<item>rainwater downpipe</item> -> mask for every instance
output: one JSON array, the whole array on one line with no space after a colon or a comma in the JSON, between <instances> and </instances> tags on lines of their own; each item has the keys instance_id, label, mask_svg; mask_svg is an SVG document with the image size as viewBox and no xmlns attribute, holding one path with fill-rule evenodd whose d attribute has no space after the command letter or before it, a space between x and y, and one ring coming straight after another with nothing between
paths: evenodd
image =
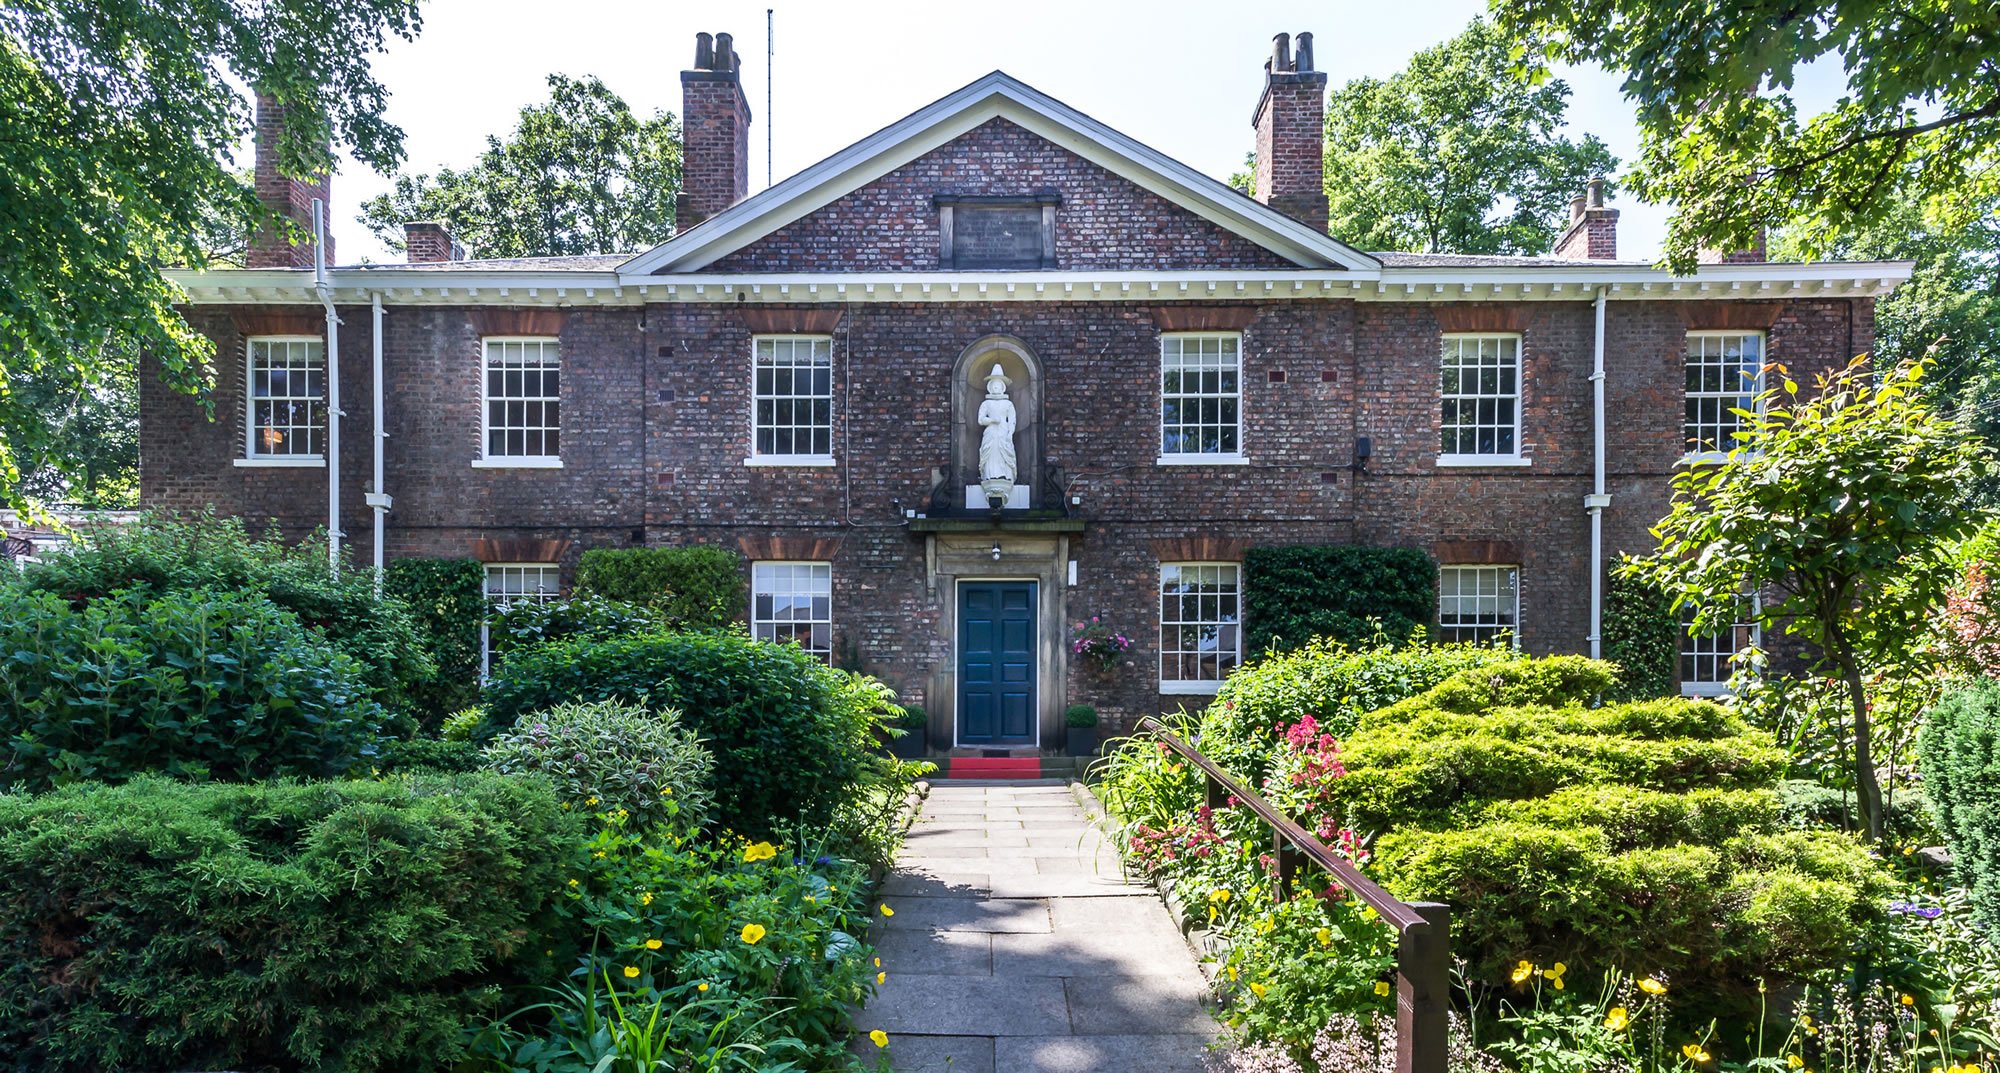
<instances>
[{"instance_id":1,"label":"rainwater downpipe","mask_svg":"<svg viewBox=\"0 0 2000 1073\"><path fill-rule=\"evenodd\" d=\"M325 203L316 197L312 204L315 244L314 249L315 291L326 313L326 373L328 504L328 548L330 573L337 577L340 569L342 532L340 528L340 424L342 416L339 391L338 362L338 328L340 321L332 301L325 254L326 248Z\"/></svg>"},{"instance_id":2,"label":"rainwater downpipe","mask_svg":"<svg viewBox=\"0 0 2000 1073\"><path fill-rule=\"evenodd\" d=\"M1590 378L1593 386L1594 479L1592 493L1586 496L1585 505L1590 515L1590 617L1588 643L1591 659L1601 658L1604 586L1603 513L1612 500L1606 489L1606 404L1605 337L1607 290L1599 286L1594 301L1593 371Z\"/></svg>"},{"instance_id":3,"label":"rainwater downpipe","mask_svg":"<svg viewBox=\"0 0 2000 1073\"><path fill-rule=\"evenodd\" d=\"M385 515L392 505L392 500L385 490L385 443L387 436L384 404L383 307L381 294L378 290L371 295L372 321L372 364L371 369L373 432L373 481L365 499L373 514L373 551L374 585L377 596L382 594L385 576Z\"/></svg>"}]
</instances>

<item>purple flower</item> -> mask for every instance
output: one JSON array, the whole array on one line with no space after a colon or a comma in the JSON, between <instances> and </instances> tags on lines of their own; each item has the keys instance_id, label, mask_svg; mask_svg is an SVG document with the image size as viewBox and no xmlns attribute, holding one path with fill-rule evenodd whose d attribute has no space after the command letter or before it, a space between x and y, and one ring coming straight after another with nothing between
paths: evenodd
<instances>
[{"instance_id":1,"label":"purple flower","mask_svg":"<svg viewBox=\"0 0 2000 1073\"><path fill-rule=\"evenodd\" d=\"M1888 908L1890 913L1902 915L1915 915L1926 920L1935 920L1942 916L1944 911L1942 907L1931 907L1921 906L1908 902L1898 901L1891 903Z\"/></svg>"}]
</instances>

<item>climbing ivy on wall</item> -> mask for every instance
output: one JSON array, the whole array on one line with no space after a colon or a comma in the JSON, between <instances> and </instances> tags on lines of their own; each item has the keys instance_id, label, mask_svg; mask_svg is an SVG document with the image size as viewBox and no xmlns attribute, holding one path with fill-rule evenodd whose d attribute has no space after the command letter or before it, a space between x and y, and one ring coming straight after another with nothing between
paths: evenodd
<instances>
[{"instance_id":1,"label":"climbing ivy on wall","mask_svg":"<svg viewBox=\"0 0 2000 1073\"><path fill-rule=\"evenodd\" d=\"M484 609L482 564L474 559L442 559L408 558L388 562L384 589L407 604L437 666L437 676L408 690L414 715L424 727L435 727L447 714L478 703L481 665L480 630Z\"/></svg>"},{"instance_id":2,"label":"climbing ivy on wall","mask_svg":"<svg viewBox=\"0 0 2000 1073\"><path fill-rule=\"evenodd\" d=\"M1678 695L1679 686L1680 625L1666 593L1642 581L1613 573L1607 585L1602 628L1602 651L1605 659L1619 664L1626 672L1620 685L1613 688L1613 699L1624 700Z\"/></svg>"},{"instance_id":3,"label":"climbing ivy on wall","mask_svg":"<svg viewBox=\"0 0 2000 1073\"><path fill-rule=\"evenodd\" d=\"M1416 549L1333 545L1252 548L1244 554L1243 606L1248 654L1294 651L1316 638L1327 637L1353 646L1372 642L1379 631L1390 641L1400 641L1433 621L1436 604L1436 564L1429 555Z\"/></svg>"}]
</instances>

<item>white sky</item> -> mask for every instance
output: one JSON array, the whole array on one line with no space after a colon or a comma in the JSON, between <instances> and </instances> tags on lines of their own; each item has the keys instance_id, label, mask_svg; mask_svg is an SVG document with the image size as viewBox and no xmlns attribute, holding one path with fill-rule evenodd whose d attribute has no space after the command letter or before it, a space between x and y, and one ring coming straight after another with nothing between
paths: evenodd
<instances>
[{"instance_id":1,"label":"white sky","mask_svg":"<svg viewBox=\"0 0 2000 1073\"><path fill-rule=\"evenodd\" d=\"M407 168L419 172L470 164L490 134L509 131L522 105L546 100L546 74L596 75L640 112L680 111L679 71L691 65L696 31L734 33L752 109L752 191L764 187L766 130L775 133L775 177L780 180L997 67L1151 146L1221 179L1238 169L1253 140L1249 120L1274 32L1313 31L1317 64L1335 87L1349 77L1391 75L1414 51L1456 35L1485 4L1479 0L1399 0L1393 3L1287 0L1119 0L1022 0L978 5L948 0L698 0L572 0L563 6L525 0L429 0L424 9L425 30L414 43L395 42L374 68L391 95L387 116L406 131ZM1595 132L1626 162L1636 151L1636 131L1615 79L1595 69L1565 72L1572 89L1571 133ZM388 189L388 179L344 158L333 186L332 222L342 262L398 260L355 220L360 202ZM1621 257L1656 257L1664 235L1666 212L1619 197ZM765 9L776 6L775 61L765 63ZM773 72L773 111L765 110L766 67Z\"/></svg>"}]
</instances>

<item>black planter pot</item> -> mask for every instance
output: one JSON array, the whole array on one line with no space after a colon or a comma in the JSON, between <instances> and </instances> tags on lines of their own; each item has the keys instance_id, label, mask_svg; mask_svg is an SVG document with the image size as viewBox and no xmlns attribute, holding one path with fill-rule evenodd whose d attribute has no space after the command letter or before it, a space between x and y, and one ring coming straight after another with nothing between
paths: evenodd
<instances>
[{"instance_id":1,"label":"black planter pot","mask_svg":"<svg viewBox=\"0 0 2000 1073\"><path fill-rule=\"evenodd\" d=\"M1078 727L1067 727L1067 755L1078 757L1094 755L1097 750L1097 727Z\"/></svg>"},{"instance_id":2,"label":"black planter pot","mask_svg":"<svg viewBox=\"0 0 2000 1073\"><path fill-rule=\"evenodd\" d=\"M923 759L927 754L927 730L923 728L910 729L900 737L894 739L890 742L891 754L898 758L910 760Z\"/></svg>"}]
</instances>

